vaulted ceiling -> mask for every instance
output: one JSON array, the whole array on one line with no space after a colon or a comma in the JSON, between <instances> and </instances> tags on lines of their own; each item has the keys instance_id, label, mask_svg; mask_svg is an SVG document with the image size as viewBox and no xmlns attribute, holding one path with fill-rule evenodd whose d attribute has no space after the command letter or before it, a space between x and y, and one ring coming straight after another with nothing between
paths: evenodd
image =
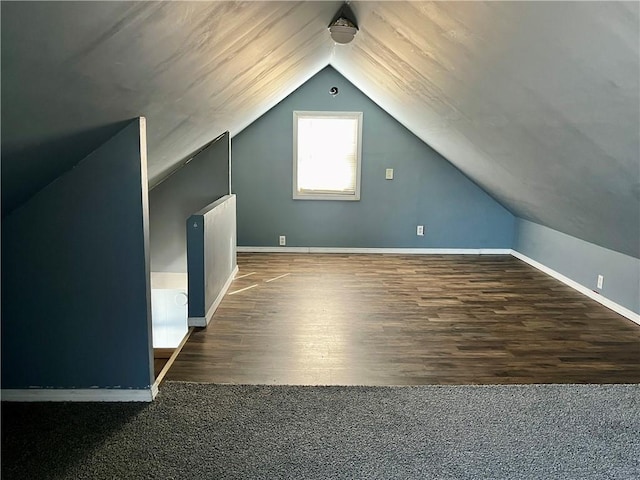
<instances>
[{"instance_id":1,"label":"vaulted ceiling","mask_svg":"<svg viewBox=\"0 0 640 480\"><path fill-rule=\"evenodd\" d=\"M5 214L70 167L119 129L128 118L147 116L149 177L152 187L202 145L227 130L235 135L327 65L332 65L363 92L517 215L596 244L640 258L640 4L636 2L351 2L360 30L350 45L333 45L326 28L342 2L1 2L2 32L2 201Z\"/></svg>"}]
</instances>

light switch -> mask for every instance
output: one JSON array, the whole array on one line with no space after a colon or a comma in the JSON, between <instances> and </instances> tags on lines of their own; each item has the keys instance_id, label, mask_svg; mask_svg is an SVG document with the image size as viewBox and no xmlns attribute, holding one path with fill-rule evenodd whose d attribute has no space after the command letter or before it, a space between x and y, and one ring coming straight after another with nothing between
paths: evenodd
<instances>
[{"instance_id":1,"label":"light switch","mask_svg":"<svg viewBox=\"0 0 640 480\"><path fill-rule=\"evenodd\" d=\"M385 177L388 181L389 180L393 179L393 169L391 168L387 168L386 170Z\"/></svg>"}]
</instances>

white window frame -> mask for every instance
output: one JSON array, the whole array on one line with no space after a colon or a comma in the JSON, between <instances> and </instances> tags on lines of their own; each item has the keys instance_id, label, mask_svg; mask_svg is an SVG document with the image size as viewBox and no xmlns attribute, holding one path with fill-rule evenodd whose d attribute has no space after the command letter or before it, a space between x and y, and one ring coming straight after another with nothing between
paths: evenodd
<instances>
[{"instance_id":1,"label":"white window frame","mask_svg":"<svg viewBox=\"0 0 640 480\"><path fill-rule=\"evenodd\" d=\"M362 140L362 132L363 112L342 112L320 111L293 111L293 199L298 200L327 200L350 201L360 201L361 174ZM303 193L298 191L298 117L349 119L357 119L357 143L356 162L355 193L350 193L327 192Z\"/></svg>"}]
</instances>

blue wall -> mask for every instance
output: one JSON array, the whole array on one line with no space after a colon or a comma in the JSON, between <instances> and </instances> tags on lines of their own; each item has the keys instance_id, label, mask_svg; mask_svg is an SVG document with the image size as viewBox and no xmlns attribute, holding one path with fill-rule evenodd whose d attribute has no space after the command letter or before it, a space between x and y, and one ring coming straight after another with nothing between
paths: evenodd
<instances>
[{"instance_id":1,"label":"blue wall","mask_svg":"<svg viewBox=\"0 0 640 480\"><path fill-rule=\"evenodd\" d=\"M514 216L443 158L371 101L331 67L327 67L233 139L232 160L232 191L237 194L238 246L276 246L280 235L287 235L287 246L453 248L511 248L514 229ZM364 113L363 128L361 201L317 201L292 199L293 110L360 111ZM385 180L385 168L394 168L394 180ZM333 98L327 93L332 86L338 86L340 94ZM416 227L425 224L425 237L416 236Z\"/></svg>"},{"instance_id":2,"label":"blue wall","mask_svg":"<svg viewBox=\"0 0 640 480\"><path fill-rule=\"evenodd\" d=\"M151 268L153 272L170 272L187 273L185 222L187 218L223 196L229 194L229 136L228 131L197 154L187 163L161 183L155 186L149 193Z\"/></svg>"},{"instance_id":3,"label":"blue wall","mask_svg":"<svg viewBox=\"0 0 640 480\"><path fill-rule=\"evenodd\" d=\"M148 389L153 379L152 362L148 252L148 211L144 119L137 119L67 172L46 187L2 221L2 388L48 387L69 388L107 387Z\"/></svg>"},{"instance_id":4,"label":"blue wall","mask_svg":"<svg viewBox=\"0 0 640 480\"><path fill-rule=\"evenodd\" d=\"M632 311L640 314L640 259L607 249L538 224L518 218L514 249L528 257L560 273L591 290L597 291L597 278L599 274L604 276L603 288L599 291L603 296Z\"/></svg>"}]
</instances>

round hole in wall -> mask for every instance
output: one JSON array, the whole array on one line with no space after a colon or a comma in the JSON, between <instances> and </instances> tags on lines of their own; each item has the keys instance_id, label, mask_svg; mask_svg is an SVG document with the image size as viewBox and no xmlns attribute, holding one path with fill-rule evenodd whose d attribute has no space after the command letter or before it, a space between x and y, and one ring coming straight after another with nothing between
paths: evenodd
<instances>
[{"instance_id":1,"label":"round hole in wall","mask_svg":"<svg viewBox=\"0 0 640 480\"><path fill-rule=\"evenodd\" d=\"M334 86L330 88L329 93L330 95L334 97L338 95L339 91L338 87Z\"/></svg>"}]
</instances>

